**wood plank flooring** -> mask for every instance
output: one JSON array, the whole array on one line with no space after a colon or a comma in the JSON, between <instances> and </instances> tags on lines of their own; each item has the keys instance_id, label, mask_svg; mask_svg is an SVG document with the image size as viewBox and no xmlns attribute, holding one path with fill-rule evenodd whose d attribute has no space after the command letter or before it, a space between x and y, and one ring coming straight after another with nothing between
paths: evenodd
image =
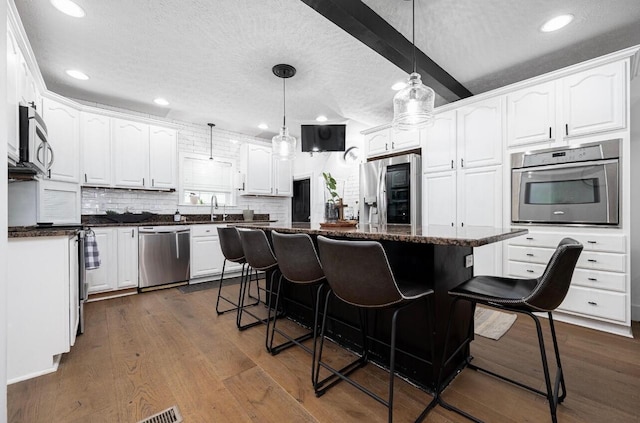
<instances>
[{"instance_id":1,"label":"wood plank flooring","mask_svg":"<svg viewBox=\"0 0 640 423\"><path fill-rule=\"evenodd\" d=\"M320 398L315 398L310 380L310 356L299 348L289 349L276 356L269 355L264 348L264 325L241 332L236 331L234 312L217 317L215 309L216 288L184 294L175 288L85 304L87 328L69 354L64 354L58 372L8 386L8 422L135 422L177 404L186 422L386 422L386 408L345 383L339 385ZM634 323L635 339L628 339L557 322L557 327L568 392L567 398L558 410L559 422L640 422L640 327ZM444 393L445 400L488 422L550 422L545 399L472 370L464 370ZM478 363L543 388L535 331L530 320L519 316L511 330L499 342L477 337L471 352ZM413 421L430 399L429 395L399 379L396 385L395 422ZM357 372L355 377L383 396L387 386L387 373L372 364ZM427 422L466 422L464 418L438 407L426 418ZM349 357L341 348L329 348L336 360L345 360Z\"/></svg>"}]
</instances>

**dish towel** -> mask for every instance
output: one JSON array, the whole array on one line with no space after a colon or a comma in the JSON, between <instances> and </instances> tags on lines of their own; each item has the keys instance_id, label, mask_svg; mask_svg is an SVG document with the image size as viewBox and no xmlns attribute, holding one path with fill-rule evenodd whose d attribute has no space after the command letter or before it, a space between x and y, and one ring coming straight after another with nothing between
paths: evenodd
<instances>
[{"instance_id":1,"label":"dish towel","mask_svg":"<svg viewBox=\"0 0 640 423\"><path fill-rule=\"evenodd\" d=\"M99 268L101 264L98 247L95 235L91 230L86 232L85 237L84 249L85 263L85 269L90 270Z\"/></svg>"}]
</instances>

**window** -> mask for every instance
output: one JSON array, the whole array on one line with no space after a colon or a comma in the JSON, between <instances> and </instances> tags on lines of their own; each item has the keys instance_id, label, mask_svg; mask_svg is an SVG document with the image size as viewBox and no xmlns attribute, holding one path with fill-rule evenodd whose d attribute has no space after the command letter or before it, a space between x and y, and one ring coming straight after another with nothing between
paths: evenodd
<instances>
[{"instance_id":1,"label":"window","mask_svg":"<svg viewBox=\"0 0 640 423\"><path fill-rule=\"evenodd\" d=\"M179 167L180 179L179 196L181 205L210 205L213 199L219 205L234 205L234 198L233 179L236 172L234 160L225 158L217 158L211 159L205 155L193 153L180 153L180 162Z\"/></svg>"}]
</instances>

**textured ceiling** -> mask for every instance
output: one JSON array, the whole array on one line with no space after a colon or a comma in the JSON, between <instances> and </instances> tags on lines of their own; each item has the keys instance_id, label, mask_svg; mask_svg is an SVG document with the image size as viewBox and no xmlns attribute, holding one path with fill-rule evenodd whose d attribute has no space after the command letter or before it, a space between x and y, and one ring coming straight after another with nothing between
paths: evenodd
<instances>
[{"instance_id":1,"label":"textured ceiling","mask_svg":"<svg viewBox=\"0 0 640 423\"><path fill-rule=\"evenodd\" d=\"M195 123L215 122L219 128L270 138L282 123L282 81L270 72L273 65L284 62L295 66L299 72L287 82L287 123L293 135L299 136L299 124L312 123L317 115L326 114L330 123L352 122L368 127L389 122L392 116L392 84L407 77L405 73L298 0L113 0L103 1L75 0L86 10L86 17L78 20L57 12L47 0L14 0L48 88L65 96ZM416 0L416 46L475 94L640 43L640 0ZM363 0L371 8L410 40L411 34L411 2L400 0ZM573 24L555 33L543 34L538 29L547 18L563 12L577 16ZM64 74L65 69L79 69L91 76L89 81L75 81ZM165 97L171 104L164 109L151 103L155 97ZM263 132L256 126L265 121L271 129Z\"/></svg>"}]
</instances>

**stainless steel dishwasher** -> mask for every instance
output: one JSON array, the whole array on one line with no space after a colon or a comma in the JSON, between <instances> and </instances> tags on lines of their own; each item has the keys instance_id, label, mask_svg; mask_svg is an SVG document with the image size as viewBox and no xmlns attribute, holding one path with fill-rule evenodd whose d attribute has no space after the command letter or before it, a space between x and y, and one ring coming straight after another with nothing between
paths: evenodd
<instances>
[{"instance_id":1,"label":"stainless steel dishwasher","mask_svg":"<svg viewBox=\"0 0 640 423\"><path fill-rule=\"evenodd\" d=\"M149 290L185 284L190 280L190 231L188 226L152 226L152 227L139 227L139 283L140 291Z\"/></svg>"}]
</instances>

